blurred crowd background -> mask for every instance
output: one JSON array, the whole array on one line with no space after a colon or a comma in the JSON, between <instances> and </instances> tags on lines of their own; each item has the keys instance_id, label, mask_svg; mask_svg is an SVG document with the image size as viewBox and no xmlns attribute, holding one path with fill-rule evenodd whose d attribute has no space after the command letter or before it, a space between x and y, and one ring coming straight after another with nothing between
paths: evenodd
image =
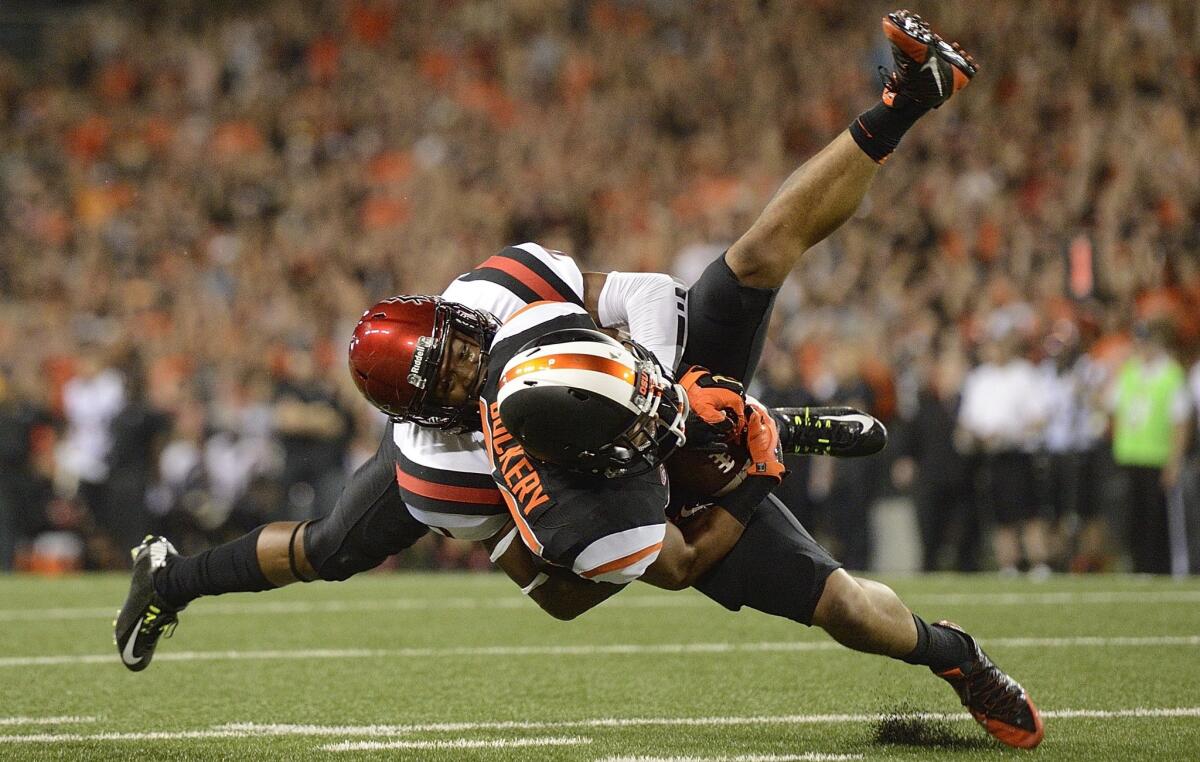
<instances>
[{"instance_id":1,"label":"blurred crowd background","mask_svg":"<svg viewBox=\"0 0 1200 762\"><path fill-rule=\"evenodd\" d=\"M278 518L303 518L329 511L347 474L376 448L382 422L350 385L343 354L352 325L366 305L397 292L432 292L507 244L531 239L574 255L586 269L668 271L688 282L747 227L785 176L873 103L890 56L877 21L890 8L877 2L624 0L50 3L15 0L0 21L0 568L42 571L124 567L126 550L148 531L165 532L186 553ZM851 568L868 569L897 542L919 543L922 569L1186 572L1200 572L1200 461L1193 443L1200 389L1200 8L1191 2L1038 2L916 4L938 29L970 50L984 67L970 89L916 125L887 164L855 219L806 256L783 292L755 390L769 402L856 403L888 422L893 438L885 458L797 461L788 502ZM406 565L485 568L488 559L468 546L431 538L403 558ZM909 505L918 531L892 535L871 518L881 505Z\"/></svg>"}]
</instances>

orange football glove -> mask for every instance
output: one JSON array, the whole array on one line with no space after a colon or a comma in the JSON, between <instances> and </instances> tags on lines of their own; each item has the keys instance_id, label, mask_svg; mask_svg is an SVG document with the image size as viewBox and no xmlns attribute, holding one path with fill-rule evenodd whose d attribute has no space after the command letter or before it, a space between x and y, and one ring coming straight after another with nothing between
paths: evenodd
<instances>
[{"instance_id":1,"label":"orange football glove","mask_svg":"<svg viewBox=\"0 0 1200 762\"><path fill-rule=\"evenodd\" d=\"M745 443L750 455L750 462L746 468L746 478L731 492L713 501L721 507L744 526L748 524L762 502L788 474L781 460L782 455L776 423L765 409L753 404L745 408L744 413L747 417Z\"/></svg>"},{"instance_id":2,"label":"orange football glove","mask_svg":"<svg viewBox=\"0 0 1200 762\"><path fill-rule=\"evenodd\" d=\"M756 405L750 404L747 408L747 421L746 444L750 454L751 463L747 470L747 477L765 477L773 479L778 484L788 473L782 461L782 452L776 422L766 410Z\"/></svg>"},{"instance_id":3,"label":"orange football glove","mask_svg":"<svg viewBox=\"0 0 1200 762\"><path fill-rule=\"evenodd\" d=\"M745 425L745 394L743 385L736 380L725 376L714 375L701 366L692 366L685 371L679 382L687 393L691 411L687 425L688 447L694 449L721 451L727 449L729 443L737 441Z\"/></svg>"}]
</instances>

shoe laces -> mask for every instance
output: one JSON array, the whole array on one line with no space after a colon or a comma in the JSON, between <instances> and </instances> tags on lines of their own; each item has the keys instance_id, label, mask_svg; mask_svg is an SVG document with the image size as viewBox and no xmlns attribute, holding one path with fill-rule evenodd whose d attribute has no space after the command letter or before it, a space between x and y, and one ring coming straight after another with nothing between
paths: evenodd
<instances>
[{"instance_id":1,"label":"shoe laces","mask_svg":"<svg viewBox=\"0 0 1200 762\"><path fill-rule=\"evenodd\" d=\"M172 638L178 623L178 619L175 612L160 608L160 612L149 619L143 617L142 623L139 629L142 635L155 639L159 637Z\"/></svg>"},{"instance_id":2,"label":"shoe laces","mask_svg":"<svg viewBox=\"0 0 1200 762\"><path fill-rule=\"evenodd\" d=\"M892 71L881 65L877 67L877 71L882 87L886 90L890 89L894 92L898 86L898 72Z\"/></svg>"},{"instance_id":3,"label":"shoe laces","mask_svg":"<svg viewBox=\"0 0 1200 762\"><path fill-rule=\"evenodd\" d=\"M856 432L851 431L850 424L843 422L830 423L826 425L823 421L828 421L818 416L813 416L806 422L803 418L793 424L796 432L795 444L825 447L835 444L844 445L852 443Z\"/></svg>"},{"instance_id":4,"label":"shoe laces","mask_svg":"<svg viewBox=\"0 0 1200 762\"><path fill-rule=\"evenodd\" d=\"M1006 718L1012 718L1019 714L1026 706L1024 691L1019 684L993 664L988 663L984 668L965 676L970 708L978 709L988 716Z\"/></svg>"}]
</instances>

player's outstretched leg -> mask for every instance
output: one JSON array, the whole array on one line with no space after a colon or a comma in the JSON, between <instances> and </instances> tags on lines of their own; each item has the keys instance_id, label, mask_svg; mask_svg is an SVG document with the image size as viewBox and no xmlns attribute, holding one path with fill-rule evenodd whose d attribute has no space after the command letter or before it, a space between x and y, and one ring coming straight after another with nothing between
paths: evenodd
<instances>
[{"instance_id":1,"label":"player's outstretched leg","mask_svg":"<svg viewBox=\"0 0 1200 762\"><path fill-rule=\"evenodd\" d=\"M847 130L791 174L748 232L730 248L725 260L742 286L766 289L778 288L804 252L834 231L857 209L879 165L886 161L907 131L926 113L939 107L971 81L979 66L956 44L947 43L917 15L903 10L888 14L882 21L883 30L893 49L894 70L885 79L880 102L855 118Z\"/></svg>"},{"instance_id":2,"label":"player's outstretched leg","mask_svg":"<svg viewBox=\"0 0 1200 762\"><path fill-rule=\"evenodd\" d=\"M881 100L857 117L840 135L790 175L751 226L721 257L712 262L688 292L688 339L681 366L700 364L719 374L731 376L747 384L752 380L764 342L776 292L806 250L823 240L846 221L859 206L881 164L895 150L903 135L925 114L942 104L973 77L977 68L972 58L956 46L945 43L916 15L898 10L883 19L884 32L892 44L895 69L884 82Z\"/></svg>"},{"instance_id":3,"label":"player's outstretched leg","mask_svg":"<svg viewBox=\"0 0 1200 762\"><path fill-rule=\"evenodd\" d=\"M894 591L880 583L852 577L841 569L829 575L812 620L841 644L859 651L889 656L908 663L927 666L937 675L950 683L972 715L990 734L1009 746L1027 748L1037 747L1043 737L1043 724L1037 709L1021 685L999 669L962 628L948 622L929 624L906 607Z\"/></svg>"},{"instance_id":4,"label":"player's outstretched leg","mask_svg":"<svg viewBox=\"0 0 1200 762\"><path fill-rule=\"evenodd\" d=\"M887 445L887 430L877 418L852 407L797 407L793 408L771 408L770 412L777 424L782 449L785 454L818 455L841 457L858 457L872 455L881 451Z\"/></svg>"}]
</instances>

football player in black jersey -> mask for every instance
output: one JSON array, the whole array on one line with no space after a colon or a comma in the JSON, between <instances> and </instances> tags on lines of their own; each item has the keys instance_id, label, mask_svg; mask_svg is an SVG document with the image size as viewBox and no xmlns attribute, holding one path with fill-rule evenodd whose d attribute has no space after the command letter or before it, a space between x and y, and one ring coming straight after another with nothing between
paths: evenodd
<instances>
[{"instance_id":1,"label":"football player in black jersey","mask_svg":"<svg viewBox=\"0 0 1200 762\"><path fill-rule=\"evenodd\" d=\"M774 450L773 420L752 402L736 425L751 454L744 482L687 521L674 505L677 526L668 523L664 541L654 522L668 502L669 488L661 463L681 442L661 410L676 411L687 392L660 383L651 363L590 329L588 316L579 311L554 321L557 330L499 333L480 402L495 476L507 498L515 526L503 536L497 561L546 611L570 619L619 591L633 578L670 589L690 585L733 611L745 606L819 627L848 648L926 666L949 683L978 722L1002 743L1027 749L1039 744L1044 732L1039 712L1023 688L997 667L968 634L950 621L930 624L907 608L889 586L850 576L769 492L784 474ZM705 528L723 524L732 530L720 535L730 551L694 567L663 559L667 553L690 559L677 537L688 536L696 520ZM733 397L720 404L733 410L747 401Z\"/></svg>"}]
</instances>

